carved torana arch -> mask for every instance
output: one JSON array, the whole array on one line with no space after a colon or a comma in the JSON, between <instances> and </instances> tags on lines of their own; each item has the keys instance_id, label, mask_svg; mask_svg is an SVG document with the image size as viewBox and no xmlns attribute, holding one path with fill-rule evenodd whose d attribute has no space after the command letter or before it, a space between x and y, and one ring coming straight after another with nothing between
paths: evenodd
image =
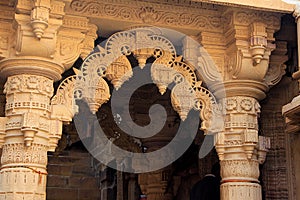
<instances>
[{"instance_id":1,"label":"carved torana arch","mask_svg":"<svg viewBox=\"0 0 300 200\"><path fill-rule=\"evenodd\" d=\"M133 74L132 68L130 63L126 56L132 54L137 60L141 69L145 68L146 60L153 56L155 59L151 66L151 76L153 81L157 86L162 96L171 83L175 84L171 92L171 101L174 109L184 122L189 112L193 109L200 111L200 117L202 121L201 128L205 133L214 133L222 129L222 124L216 122L217 117L222 115L218 104L213 94L208 90L202 86L202 80L199 81L194 70L196 68L184 62L182 57L177 55L174 45L165 37L153 29L149 28L139 28L132 30L120 32L113 35L108 39L103 47L99 45L94 50L84 61L82 65L81 71L70 80L70 78L63 81L59 87L58 93L53 100L63 97L72 98L65 93L73 92L73 99L84 99L89 106L92 113L95 113L102 104L108 101L110 97L110 93L108 85L104 79L111 81L117 91ZM75 114L73 104L65 104L60 101L63 104ZM79 81L75 85L73 81ZM74 102L65 100L64 102Z\"/></svg>"}]
</instances>

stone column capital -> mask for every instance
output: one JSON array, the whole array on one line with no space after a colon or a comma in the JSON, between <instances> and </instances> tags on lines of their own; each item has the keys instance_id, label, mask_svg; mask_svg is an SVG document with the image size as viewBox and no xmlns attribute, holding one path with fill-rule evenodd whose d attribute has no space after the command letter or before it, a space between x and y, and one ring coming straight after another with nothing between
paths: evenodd
<instances>
[{"instance_id":1,"label":"stone column capital","mask_svg":"<svg viewBox=\"0 0 300 200\"><path fill-rule=\"evenodd\" d=\"M6 16L1 15L0 19L5 17L5 21L1 22L0 35L0 73L5 78L12 74L19 74L24 73L31 74L43 74L46 70L46 76L56 81L60 79L60 74L64 72L66 69L70 68L79 56L85 57L94 47L94 41L97 36L97 26L90 23L88 17L75 16L64 11L65 2L59 1L42 0L30 2L31 1L19 0L13 8L11 5L2 6L0 9L4 9L9 11ZM30 64L31 68L26 67L22 67L22 61L25 65ZM10 63L10 67L6 64ZM15 62L11 65L11 62Z\"/></svg>"}]
</instances>

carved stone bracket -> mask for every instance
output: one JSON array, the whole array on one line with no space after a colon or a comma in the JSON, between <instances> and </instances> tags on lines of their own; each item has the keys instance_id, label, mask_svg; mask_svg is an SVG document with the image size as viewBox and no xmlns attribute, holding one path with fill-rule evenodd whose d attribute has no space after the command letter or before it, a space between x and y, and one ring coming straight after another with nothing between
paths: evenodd
<instances>
[{"instance_id":1,"label":"carved stone bracket","mask_svg":"<svg viewBox=\"0 0 300 200\"><path fill-rule=\"evenodd\" d=\"M227 77L230 79L248 79L253 80L262 81L267 71L269 64L269 58L272 52L276 47L272 44L273 40L273 37L270 38L269 34L267 28L266 30L267 25L261 22L256 24L255 22L248 25L235 25L228 30L226 34L228 39L227 44L229 46L226 51L227 56L228 60L226 64L229 76ZM233 31L237 32L234 35ZM250 39L248 34L251 34ZM237 51L235 50L237 47ZM247 41L250 40L250 42Z\"/></svg>"},{"instance_id":2,"label":"carved stone bracket","mask_svg":"<svg viewBox=\"0 0 300 200\"><path fill-rule=\"evenodd\" d=\"M61 74L73 64L80 55L84 57L93 49L95 40L97 36L96 32L97 26L90 24L87 17L81 17L67 14L64 12L65 2L54 0L35 0L33 1L21 0L16 2L15 8L7 7L8 11L6 16L0 15L0 19L5 19L8 23L5 22L0 29L0 57L2 60L0 66L0 71L2 76L7 77L11 75L26 73L39 75L42 67L46 72L45 76L55 80L61 79ZM19 59L22 63L16 63ZM28 63L23 61L28 59Z\"/></svg>"},{"instance_id":3,"label":"carved stone bracket","mask_svg":"<svg viewBox=\"0 0 300 200\"><path fill-rule=\"evenodd\" d=\"M286 66L284 63L288 60L288 56L286 55L287 51L287 43L284 41L276 41L276 48L272 53L270 57L269 68L264 78L264 82L270 87L274 86L275 85L280 81L282 77L286 72L285 73Z\"/></svg>"}]
</instances>

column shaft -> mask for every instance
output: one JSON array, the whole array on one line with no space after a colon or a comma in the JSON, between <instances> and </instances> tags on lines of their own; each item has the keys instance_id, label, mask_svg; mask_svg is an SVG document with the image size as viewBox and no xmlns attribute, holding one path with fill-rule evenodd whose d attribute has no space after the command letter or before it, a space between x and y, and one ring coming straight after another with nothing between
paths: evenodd
<instances>
[{"instance_id":1,"label":"column shaft","mask_svg":"<svg viewBox=\"0 0 300 200\"><path fill-rule=\"evenodd\" d=\"M52 128L50 116L50 98L53 94L53 81L46 77L33 75L17 75L8 77L6 84L5 83L6 103L5 111L6 117L4 143L2 147L1 165L0 172L0 199L12 200L23 199L46 199L46 181L47 173L46 169L47 161L47 152L49 149L50 129ZM57 125L61 125L59 122Z\"/></svg>"},{"instance_id":2,"label":"column shaft","mask_svg":"<svg viewBox=\"0 0 300 200\"><path fill-rule=\"evenodd\" d=\"M221 176L222 178L220 192L221 190L221 200L262 200L261 187L258 180L259 176L259 164L263 162L266 150L260 143L263 139L258 136L258 115L260 111L260 106L256 99L250 97L236 96L223 99L222 103L226 117L225 118L225 124L224 131L217 134L216 137L216 149L219 156L221 168Z\"/></svg>"}]
</instances>

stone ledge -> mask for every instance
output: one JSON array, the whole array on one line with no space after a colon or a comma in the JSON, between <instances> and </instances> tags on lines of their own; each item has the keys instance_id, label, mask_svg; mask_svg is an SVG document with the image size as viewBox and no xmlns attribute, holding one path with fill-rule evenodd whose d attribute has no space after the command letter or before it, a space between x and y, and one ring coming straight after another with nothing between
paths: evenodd
<instances>
[{"instance_id":1,"label":"stone ledge","mask_svg":"<svg viewBox=\"0 0 300 200\"><path fill-rule=\"evenodd\" d=\"M282 111L283 116L285 117L286 127L286 132L289 133L294 133L300 130L299 121L300 123L300 95L298 95L289 103L283 106Z\"/></svg>"}]
</instances>

